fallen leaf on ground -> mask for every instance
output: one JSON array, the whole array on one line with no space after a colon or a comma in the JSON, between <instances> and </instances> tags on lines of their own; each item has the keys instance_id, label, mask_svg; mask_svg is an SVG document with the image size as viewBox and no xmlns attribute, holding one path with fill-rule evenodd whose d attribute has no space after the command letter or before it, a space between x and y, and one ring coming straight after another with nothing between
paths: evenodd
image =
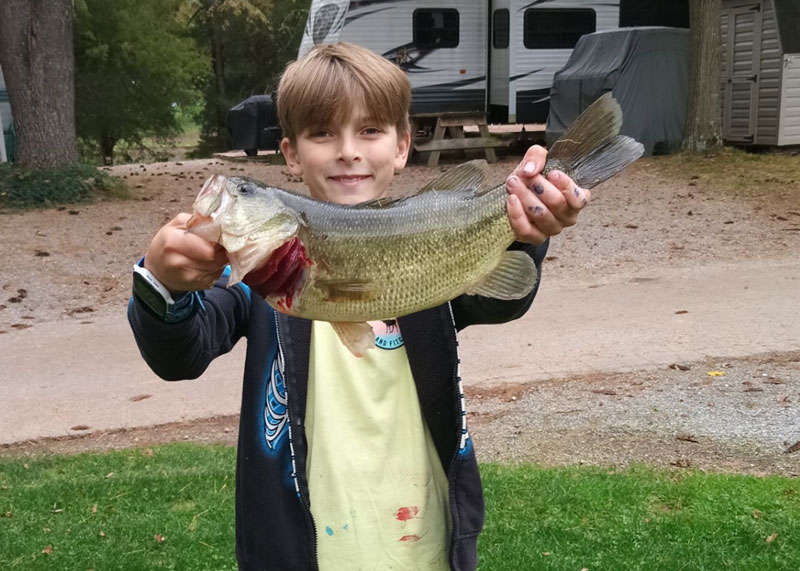
<instances>
[{"instance_id":1,"label":"fallen leaf on ground","mask_svg":"<svg viewBox=\"0 0 800 571\"><path fill-rule=\"evenodd\" d=\"M762 513L758 510L753 510L752 514L754 518L759 518L761 514Z\"/></svg>"},{"instance_id":2,"label":"fallen leaf on ground","mask_svg":"<svg viewBox=\"0 0 800 571\"><path fill-rule=\"evenodd\" d=\"M777 538L779 534L776 532L766 538L766 543L771 543Z\"/></svg>"},{"instance_id":3,"label":"fallen leaf on ground","mask_svg":"<svg viewBox=\"0 0 800 571\"><path fill-rule=\"evenodd\" d=\"M690 369L690 367L686 365L675 363L669 365L669 368L675 370L686 371Z\"/></svg>"},{"instance_id":4,"label":"fallen leaf on ground","mask_svg":"<svg viewBox=\"0 0 800 571\"><path fill-rule=\"evenodd\" d=\"M154 538L157 542L161 543L165 541L166 538L160 534L156 533L154 536Z\"/></svg>"},{"instance_id":5,"label":"fallen leaf on ground","mask_svg":"<svg viewBox=\"0 0 800 571\"><path fill-rule=\"evenodd\" d=\"M677 436L676 437L677 440L689 442L694 443L699 443L699 440L694 436L690 434L682 434Z\"/></svg>"},{"instance_id":6,"label":"fallen leaf on ground","mask_svg":"<svg viewBox=\"0 0 800 571\"><path fill-rule=\"evenodd\" d=\"M105 479L108 479L114 476L114 472L113 471L109 473L105 476Z\"/></svg>"},{"instance_id":7,"label":"fallen leaf on ground","mask_svg":"<svg viewBox=\"0 0 800 571\"><path fill-rule=\"evenodd\" d=\"M138 402L152 397L154 395L148 394L140 394L130 398L131 403L132 402Z\"/></svg>"},{"instance_id":8,"label":"fallen leaf on ground","mask_svg":"<svg viewBox=\"0 0 800 571\"><path fill-rule=\"evenodd\" d=\"M82 425L76 425L70 428L70 430L77 431L82 431L87 430L91 427L90 426L81 424Z\"/></svg>"},{"instance_id":9,"label":"fallen leaf on ground","mask_svg":"<svg viewBox=\"0 0 800 571\"><path fill-rule=\"evenodd\" d=\"M42 551L43 554L47 554L48 555L52 554L53 550L53 549L52 545L47 545Z\"/></svg>"},{"instance_id":10,"label":"fallen leaf on ground","mask_svg":"<svg viewBox=\"0 0 800 571\"><path fill-rule=\"evenodd\" d=\"M784 452L784 454L788 454L800 451L800 440L799 440L787 448Z\"/></svg>"},{"instance_id":11,"label":"fallen leaf on ground","mask_svg":"<svg viewBox=\"0 0 800 571\"><path fill-rule=\"evenodd\" d=\"M715 370L713 371L709 371L708 370L707 375L713 377L718 377L725 376L726 372L720 371Z\"/></svg>"}]
</instances>

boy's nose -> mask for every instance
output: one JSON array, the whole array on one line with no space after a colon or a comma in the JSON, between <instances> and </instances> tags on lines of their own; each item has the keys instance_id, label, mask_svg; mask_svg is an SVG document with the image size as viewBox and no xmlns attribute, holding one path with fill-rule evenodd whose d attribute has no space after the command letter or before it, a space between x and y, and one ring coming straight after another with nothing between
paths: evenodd
<instances>
[{"instance_id":1,"label":"boy's nose","mask_svg":"<svg viewBox=\"0 0 800 571\"><path fill-rule=\"evenodd\" d=\"M340 156L341 159L349 163L357 160L361 157L356 138L350 135L343 135L341 138L341 142L339 150Z\"/></svg>"}]
</instances>

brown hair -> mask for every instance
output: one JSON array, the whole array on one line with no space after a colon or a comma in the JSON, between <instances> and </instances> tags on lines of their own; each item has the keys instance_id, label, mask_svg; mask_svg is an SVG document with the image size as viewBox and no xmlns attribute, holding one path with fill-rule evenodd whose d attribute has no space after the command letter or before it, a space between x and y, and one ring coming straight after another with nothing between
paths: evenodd
<instances>
[{"instance_id":1,"label":"brown hair","mask_svg":"<svg viewBox=\"0 0 800 571\"><path fill-rule=\"evenodd\" d=\"M399 67L368 49L348 43L341 42L333 44L316 46L305 56L289 64L282 76L277 91L277 109L283 135L293 141L307 129L346 122L354 108L361 106L365 109L370 119L381 125L395 125L399 135L404 136L409 130L408 112L410 104L410 84L406 75Z\"/></svg>"}]
</instances>

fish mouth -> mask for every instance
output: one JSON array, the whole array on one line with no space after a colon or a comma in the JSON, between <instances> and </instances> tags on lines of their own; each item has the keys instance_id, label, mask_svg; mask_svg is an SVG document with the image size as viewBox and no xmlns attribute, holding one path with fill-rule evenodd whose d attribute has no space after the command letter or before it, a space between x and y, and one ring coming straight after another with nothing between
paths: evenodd
<instances>
[{"instance_id":1,"label":"fish mouth","mask_svg":"<svg viewBox=\"0 0 800 571\"><path fill-rule=\"evenodd\" d=\"M187 222L186 227L187 231L211 242L219 243L221 239L221 226L216 222L215 217L201 215L195 212Z\"/></svg>"},{"instance_id":2,"label":"fish mouth","mask_svg":"<svg viewBox=\"0 0 800 571\"><path fill-rule=\"evenodd\" d=\"M195 202L194 212L186 224L186 230L211 242L219 243L221 239L222 229L217 219L227 208L231 200L226 188L227 179L220 175L213 175L204 184Z\"/></svg>"}]
</instances>

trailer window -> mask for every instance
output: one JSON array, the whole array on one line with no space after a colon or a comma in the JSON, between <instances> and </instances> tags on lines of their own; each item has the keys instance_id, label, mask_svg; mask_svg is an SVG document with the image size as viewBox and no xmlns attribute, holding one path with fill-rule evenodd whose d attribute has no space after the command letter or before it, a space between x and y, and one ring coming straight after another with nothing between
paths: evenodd
<instances>
[{"instance_id":1,"label":"trailer window","mask_svg":"<svg viewBox=\"0 0 800 571\"><path fill-rule=\"evenodd\" d=\"M507 49L509 46L509 9L498 9L494 11L492 20L493 28L493 47L496 49Z\"/></svg>"},{"instance_id":2,"label":"trailer window","mask_svg":"<svg viewBox=\"0 0 800 571\"><path fill-rule=\"evenodd\" d=\"M620 27L647 26L662 26L682 28L689 28L689 0L651 0L645 4L638 0L620 0Z\"/></svg>"},{"instance_id":3,"label":"trailer window","mask_svg":"<svg viewBox=\"0 0 800 571\"><path fill-rule=\"evenodd\" d=\"M459 40L459 12L454 9L418 9L413 12L413 40L416 47L425 48L454 48L458 46Z\"/></svg>"},{"instance_id":4,"label":"trailer window","mask_svg":"<svg viewBox=\"0 0 800 571\"><path fill-rule=\"evenodd\" d=\"M596 28L596 12L592 9L527 9L524 14L523 44L527 49L572 49L582 35L595 32Z\"/></svg>"}]
</instances>

